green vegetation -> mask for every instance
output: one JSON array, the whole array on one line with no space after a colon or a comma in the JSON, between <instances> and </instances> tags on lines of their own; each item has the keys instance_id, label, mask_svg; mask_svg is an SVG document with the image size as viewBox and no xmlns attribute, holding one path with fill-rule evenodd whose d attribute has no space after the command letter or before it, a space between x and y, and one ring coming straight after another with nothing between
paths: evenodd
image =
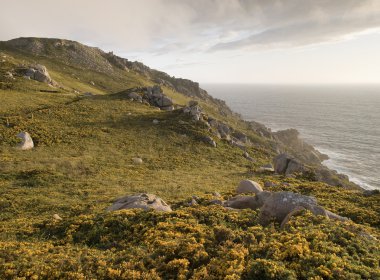
<instances>
[{"instance_id":1,"label":"green vegetation","mask_svg":"<svg viewBox=\"0 0 380 280\"><path fill-rule=\"evenodd\" d=\"M213 148L200 141L201 136L209 135L207 127L192 121L178 110L166 113L156 108L124 99L114 93L133 87L155 84L150 79L134 71L126 71L116 68L110 74L85 68L61 57L38 56L4 48L0 54L6 55L6 62L1 63L0 82L3 87L0 94L0 279L261 279L379 279L380 195L365 197L358 191L329 186L303 178L291 178L270 174L255 173L256 169L272 160L274 154L269 140L248 129L246 124L234 116L220 116L217 104L200 99L201 104L207 113L248 134L254 144L247 149L256 161L251 162L244 158L241 150L217 139L218 148ZM345 223L312 216L307 210L292 218L283 231L277 223L264 228L257 223L258 210L231 211L208 203L214 191L218 191L226 198L233 196L235 187L243 179L252 179L258 182L272 181L277 185L270 190L287 190L314 196L327 209L353 220ZM152 211L126 210L110 213L104 211L116 197L137 192L148 192L158 195L171 205L174 211L170 213L159 213ZM46 85L17 76L14 81L1 74L16 68L20 64L36 63L45 65L53 79L63 86L58 93L43 93L40 89L52 89ZM16 150L17 134L21 131L29 131L35 143L35 149L28 151ZM167 87L163 87L166 94L174 98L177 104L184 104L191 99ZM200 196L200 205L189 207L187 203L192 195ZM138 156L144 160L143 165L133 165L132 158ZM81 93L89 91L97 96L85 97ZM58 214L63 220L53 220L53 214ZM155 119L160 120L158 124L151 123Z\"/></svg>"}]
</instances>

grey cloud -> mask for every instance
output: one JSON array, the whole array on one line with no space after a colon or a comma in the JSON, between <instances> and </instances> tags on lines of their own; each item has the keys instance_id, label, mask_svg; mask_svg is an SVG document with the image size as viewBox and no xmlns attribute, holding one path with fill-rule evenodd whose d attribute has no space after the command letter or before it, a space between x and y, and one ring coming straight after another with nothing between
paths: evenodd
<instances>
[{"instance_id":1,"label":"grey cloud","mask_svg":"<svg viewBox=\"0 0 380 280\"><path fill-rule=\"evenodd\" d=\"M158 55L164 55L168 53L197 52L224 50L265 48L275 46L296 46L321 43L337 40L352 33L380 27L380 0L178 0L111 0L107 2L100 0L67 0L63 1L35 0L33 1L8 1L1 5L0 18L0 41L22 36L59 37L77 40L118 52L145 52Z\"/></svg>"}]
</instances>

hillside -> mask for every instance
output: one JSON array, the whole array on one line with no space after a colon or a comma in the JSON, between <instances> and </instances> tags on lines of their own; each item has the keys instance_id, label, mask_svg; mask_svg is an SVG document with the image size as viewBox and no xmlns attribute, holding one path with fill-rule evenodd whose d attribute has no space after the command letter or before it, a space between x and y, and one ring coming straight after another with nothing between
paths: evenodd
<instances>
[{"instance_id":1,"label":"hillside","mask_svg":"<svg viewBox=\"0 0 380 280\"><path fill-rule=\"evenodd\" d=\"M22 38L0 43L0 221L0 279L298 279L379 279L380 194L364 192L345 177L323 167L324 156L298 138L298 131L290 130L274 133L259 123L244 121L221 101L212 97L195 82L170 76L141 64L72 41L57 39ZM284 228L277 221L266 225L260 223L260 209L236 209L213 204L213 200L228 201L236 195L236 186L244 179L253 180L272 193L286 191L315 197L323 208L350 219L346 221L331 219L303 210L291 217ZM134 209L109 212L105 210L116 198L136 193L149 193L159 196L171 206L172 212L145 211ZM16 134L26 130L32 137L35 147L29 151L17 149L18 140ZM39 72L37 64L45 66L50 78L42 82L28 76L28 71ZM275 173L268 164L286 152L285 170L281 171L277 163ZM141 164L136 164L135 158L143 159Z\"/></svg>"}]
</instances>

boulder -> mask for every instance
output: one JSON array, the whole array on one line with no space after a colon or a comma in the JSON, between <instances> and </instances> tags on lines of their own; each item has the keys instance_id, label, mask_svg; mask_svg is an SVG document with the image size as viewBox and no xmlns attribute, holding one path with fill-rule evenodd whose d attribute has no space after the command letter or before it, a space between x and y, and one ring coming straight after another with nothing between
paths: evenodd
<instances>
[{"instance_id":1,"label":"boulder","mask_svg":"<svg viewBox=\"0 0 380 280\"><path fill-rule=\"evenodd\" d=\"M168 97L164 95L161 96L161 97L157 99L157 102L156 100L158 106L162 108L163 107L168 107L173 105L173 101Z\"/></svg>"},{"instance_id":2,"label":"boulder","mask_svg":"<svg viewBox=\"0 0 380 280\"><path fill-rule=\"evenodd\" d=\"M273 159L274 169L276 173L281 174L285 174L288 164L289 157L288 155L283 153L277 156Z\"/></svg>"},{"instance_id":3,"label":"boulder","mask_svg":"<svg viewBox=\"0 0 380 280\"><path fill-rule=\"evenodd\" d=\"M29 133L27 132L22 132L20 133L16 136L22 140L22 142L17 146L22 150L29 150L33 148L34 148L34 143Z\"/></svg>"},{"instance_id":4,"label":"boulder","mask_svg":"<svg viewBox=\"0 0 380 280\"><path fill-rule=\"evenodd\" d=\"M288 164L285 174L286 175L290 175L296 173L303 172L304 170L304 168L302 164L296 160L295 159L291 159Z\"/></svg>"},{"instance_id":5,"label":"boulder","mask_svg":"<svg viewBox=\"0 0 380 280\"><path fill-rule=\"evenodd\" d=\"M298 161L292 157L284 153L282 153L274 158L273 161L274 167L274 171L279 174L291 175L291 174L304 171L304 166Z\"/></svg>"},{"instance_id":6,"label":"boulder","mask_svg":"<svg viewBox=\"0 0 380 280\"><path fill-rule=\"evenodd\" d=\"M259 224L266 225L273 220L281 223L285 218L291 212L298 207L302 207L309 210L314 214L318 214L326 216L324 209L318 205L315 198L291 192L276 192L269 195L265 200L263 205L260 210L259 220Z\"/></svg>"},{"instance_id":7,"label":"boulder","mask_svg":"<svg viewBox=\"0 0 380 280\"><path fill-rule=\"evenodd\" d=\"M185 107L184 110L185 113L189 113L192 116L193 120L197 121L201 120L202 116L202 110L200 106L196 105L196 106L189 107Z\"/></svg>"},{"instance_id":8,"label":"boulder","mask_svg":"<svg viewBox=\"0 0 380 280\"><path fill-rule=\"evenodd\" d=\"M248 180L244 180L240 182L236 190L236 191L238 194L245 193L254 193L256 194L263 191L263 190L260 184L254 181Z\"/></svg>"},{"instance_id":9,"label":"boulder","mask_svg":"<svg viewBox=\"0 0 380 280\"><path fill-rule=\"evenodd\" d=\"M142 102L142 98L138 93L134 92L129 92L131 93L127 93L129 94L127 95L130 100L135 101Z\"/></svg>"},{"instance_id":10,"label":"boulder","mask_svg":"<svg viewBox=\"0 0 380 280\"><path fill-rule=\"evenodd\" d=\"M169 212L172 211L171 207L167 203L157 196L152 194L142 193L138 193L140 194L128 195L123 197L116 200L111 206L107 208L107 211L112 211L126 209L131 209L138 208L146 210L153 209L157 211Z\"/></svg>"},{"instance_id":11,"label":"boulder","mask_svg":"<svg viewBox=\"0 0 380 280\"><path fill-rule=\"evenodd\" d=\"M42 65L38 64L37 65L33 65L26 69L24 74L26 78L27 77L30 77L30 79L33 79L37 81L54 85L56 85L56 84L51 78L48 72L46 67Z\"/></svg>"},{"instance_id":12,"label":"boulder","mask_svg":"<svg viewBox=\"0 0 380 280\"><path fill-rule=\"evenodd\" d=\"M281 228L288 222L292 215L302 210L309 210L315 215L322 215L329 218L346 222L347 218L343 217L324 209L323 207L319 205L314 197L307 196L291 192L273 192L263 191L258 193L254 196L237 196L225 202L225 206L238 209L250 209L254 210L260 208L260 213L257 221L262 225L266 225L273 221L281 223Z\"/></svg>"},{"instance_id":13,"label":"boulder","mask_svg":"<svg viewBox=\"0 0 380 280\"><path fill-rule=\"evenodd\" d=\"M192 100L188 102L188 106L191 107L198 105L198 101Z\"/></svg>"}]
</instances>

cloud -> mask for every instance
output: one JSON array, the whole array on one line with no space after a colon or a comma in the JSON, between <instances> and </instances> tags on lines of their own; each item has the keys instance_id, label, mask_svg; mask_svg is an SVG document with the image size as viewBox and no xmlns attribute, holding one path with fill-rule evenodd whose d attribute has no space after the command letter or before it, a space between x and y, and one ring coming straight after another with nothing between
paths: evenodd
<instances>
[{"instance_id":1,"label":"cloud","mask_svg":"<svg viewBox=\"0 0 380 280\"><path fill-rule=\"evenodd\" d=\"M40 0L24 1L8 1L2 4L0 15L0 39L5 40L22 36L57 37L72 39L121 53L134 52L144 52L159 55L165 55L169 53L204 52L239 50L243 49L248 50L284 46L289 47L323 43L344 39L353 34L380 27L380 0L239 0L112 0L108 1L92 0L68 0L62 1Z\"/></svg>"}]
</instances>

